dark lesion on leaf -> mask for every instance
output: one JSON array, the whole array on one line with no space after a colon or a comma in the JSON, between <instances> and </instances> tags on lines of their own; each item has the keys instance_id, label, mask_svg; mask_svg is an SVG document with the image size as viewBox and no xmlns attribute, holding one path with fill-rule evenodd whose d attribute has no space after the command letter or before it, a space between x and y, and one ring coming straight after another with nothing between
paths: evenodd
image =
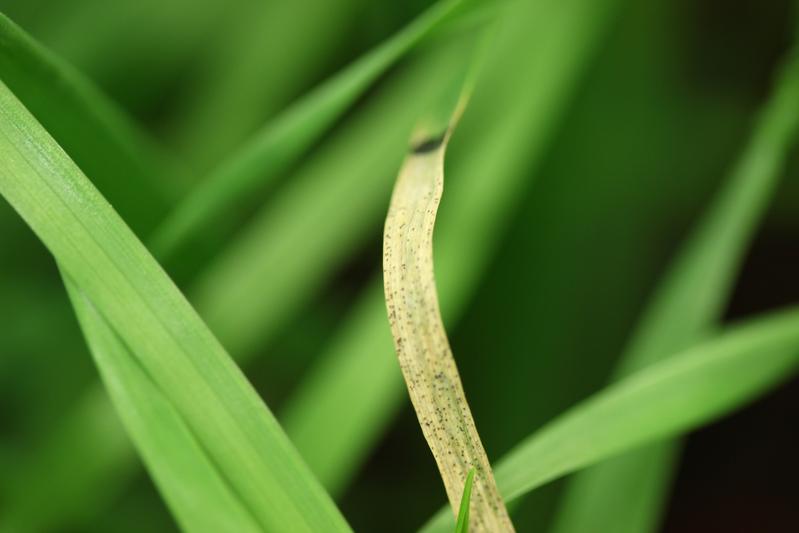
<instances>
[{"instance_id":1,"label":"dark lesion on leaf","mask_svg":"<svg viewBox=\"0 0 799 533\"><path fill-rule=\"evenodd\" d=\"M412 146L411 150L413 154L425 154L434 151L440 147L446 138L447 131L445 131L436 136L427 138L420 142Z\"/></svg>"}]
</instances>

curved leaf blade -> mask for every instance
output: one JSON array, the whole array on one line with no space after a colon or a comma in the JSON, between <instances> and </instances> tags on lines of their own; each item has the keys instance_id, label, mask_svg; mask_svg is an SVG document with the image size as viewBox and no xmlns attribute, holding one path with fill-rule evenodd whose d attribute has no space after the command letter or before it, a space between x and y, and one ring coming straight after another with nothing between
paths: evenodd
<instances>
[{"instance_id":1,"label":"curved leaf blade","mask_svg":"<svg viewBox=\"0 0 799 533\"><path fill-rule=\"evenodd\" d=\"M385 224L383 258L385 297L395 348L406 384L423 433L435 459L454 513L457 505L461 483L476 469L478 474L473 522L478 531L514 531L508 513L496 487L490 465L473 420L444 327L439 306L433 271L433 234L436 215L443 190L445 149L458 115L457 109L443 133L434 129L432 135L424 131L408 154L396 182Z\"/></svg>"}]
</instances>

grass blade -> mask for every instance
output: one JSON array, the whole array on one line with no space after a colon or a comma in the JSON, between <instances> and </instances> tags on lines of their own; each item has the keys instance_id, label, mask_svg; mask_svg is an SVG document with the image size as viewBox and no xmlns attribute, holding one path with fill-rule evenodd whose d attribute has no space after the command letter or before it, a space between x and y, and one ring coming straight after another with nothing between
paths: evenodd
<instances>
[{"instance_id":1,"label":"grass blade","mask_svg":"<svg viewBox=\"0 0 799 533\"><path fill-rule=\"evenodd\" d=\"M348 531L348 527L331 501L311 475L266 407L201 320L151 256L70 159L3 83L0 87L0 154L6 163L0 172L0 192L37 234L57 260L63 272L75 283L134 355L159 389L163 391L210 457L235 487L241 500L265 529Z\"/></svg>"},{"instance_id":2,"label":"grass blade","mask_svg":"<svg viewBox=\"0 0 799 533\"><path fill-rule=\"evenodd\" d=\"M213 533L217 531L242 532L262 532L256 520L244 506L204 451L171 403L137 363L135 357L73 282L65 276L65 285L100 372L118 411L178 521L185 531Z\"/></svg>"},{"instance_id":3,"label":"grass blade","mask_svg":"<svg viewBox=\"0 0 799 533\"><path fill-rule=\"evenodd\" d=\"M790 309L743 323L712 339L648 367L615 383L572 408L520 443L497 464L496 475L500 489L507 500L512 500L554 479L641 445L688 431L727 413L768 390L795 372L799 361L799 309ZM453 524L450 514L443 510L423 530L427 532L450 530Z\"/></svg>"},{"instance_id":4,"label":"grass blade","mask_svg":"<svg viewBox=\"0 0 799 533\"><path fill-rule=\"evenodd\" d=\"M750 141L722 189L662 282L616 371L616 377L622 377L661 359L703 337L719 320L747 245L777 183L789 149L799 128L799 58L795 53L777 81L774 92L765 107ZM659 443L579 474L572 481L554 525L554 531L561 533L579 532L591 528L623 532L643 532L656 528L668 477L657 464L672 464L678 452L676 443ZM639 509L615 497L620 487L635 487ZM660 474L651 476L653 470Z\"/></svg>"},{"instance_id":5,"label":"grass blade","mask_svg":"<svg viewBox=\"0 0 799 533\"><path fill-rule=\"evenodd\" d=\"M455 529L455 533L468 533L469 529L469 524L470 506L472 486L475 474L475 470L473 467L468 474L465 482Z\"/></svg>"},{"instance_id":6,"label":"grass blade","mask_svg":"<svg viewBox=\"0 0 799 533\"><path fill-rule=\"evenodd\" d=\"M166 186L174 169L167 170L165 160L132 125L118 109L75 71L52 55L4 15L0 14L0 77L92 180L121 214L137 222L135 229L141 232L150 231L165 214L170 201Z\"/></svg>"},{"instance_id":7,"label":"grass blade","mask_svg":"<svg viewBox=\"0 0 799 533\"><path fill-rule=\"evenodd\" d=\"M496 487L490 465L473 420L442 321L433 273L433 232L436 214L443 190L445 149L459 113L457 109L443 132L437 129L421 132L398 175L385 224L383 255L385 296L395 347L412 402L422 430L435 459L454 512L458 507L461 486L471 470L477 469L473 521L479 531L513 531L509 516ZM465 98L457 107L465 105Z\"/></svg>"},{"instance_id":8,"label":"grass blade","mask_svg":"<svg viewBox=\"0 0 799 533\"><path fill-rule=\"evenodd\" d=\"M313 471L328 491L336 496L342 492L406 397L406 392L401 375L397 370L390 329L386 326L384 293L381 280L375 278L351 312L344 327L291 397L279 417L287 433ZM348 416L337 423L330 416L346 408ZM326 436L324 446L319 438Z\"/></svg>"},{"instance_id":9,"label":"grass blade","mask_svg":"<svg viewBox=\"0 0 799 533\"><path fill-rule=\"evenodd\" d=\"M434 5L394 36L330 79L284 111L213 172L186 197L162 224L150 242L155 253L160 257L167 257L176 251L178 243L184 243L201 234L203 230L230 219L229 209L243 199L266 186L283 172L329 129L369 86L402 57L455 15L468 16L469 12L459 8L464 0L446 0Z\"/></svg>"}]
</instances>

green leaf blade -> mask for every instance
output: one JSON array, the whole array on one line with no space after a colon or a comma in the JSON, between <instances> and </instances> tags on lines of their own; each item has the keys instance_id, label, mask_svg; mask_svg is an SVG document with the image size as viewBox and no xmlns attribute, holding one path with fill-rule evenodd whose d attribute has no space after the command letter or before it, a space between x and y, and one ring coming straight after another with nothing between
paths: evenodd
<instances>
[{"instance_id":1,"label":"green leaf blade","mask_svg":"<svg viewBox=\"0 0 799 533\"><path fill-rule=\"evenodd\" d=\"M64 277L65 285L92 353L117 410L123 419L144 459L182 528L187 531L211 533L215 531L254 532L262 531L256 520L241 503L211 462L180 416L160 390L155 386L124 344L73 282Z\"/></svg>"},{"instance_id":2,"label":"green leaf blade","mask_svg":"<svg viewBox=\"0 0 799 533\"><path fill-rule=\"evenodd\" d=\"M50 250L62 268L104 317L175 407L200 442L238 488L240 496L266 529L321 530L348 531L347 523L307 469L264 404L180 292L110 206L4 84L0 86L0 154L6 163L0 173L0 191Z\"/></svg>"},{"instance_id":3,"label":"green leaf blade","mask_svg":"<svg viewBox=\"0 0 799 533\"><path fill-rule=\"evenodd\" d=\"M474 479L475 471L473 467L467 476L464 487L461 499L461 503L455 529L455 533L468 533L469 529L469 524L470 506L472 486Z\"/></svg>"}]
</instances>

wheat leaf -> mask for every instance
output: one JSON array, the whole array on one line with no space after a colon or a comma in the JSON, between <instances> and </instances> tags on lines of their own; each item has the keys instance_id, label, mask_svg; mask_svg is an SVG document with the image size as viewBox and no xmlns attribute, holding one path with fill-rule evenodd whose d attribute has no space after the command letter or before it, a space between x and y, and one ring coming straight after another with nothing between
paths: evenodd
<instances>
[{"instance_id":1,"label":"wheat leaf","mask_svg":"<svg viewBox=\"0 0 799 533\"><path fill-rule=\"evenodd\" d=\"M135 456L131 451L130 441L103 387L94 387L71 407L67 417L53 427L42 444L36 447L34 460L17 464L18 472L10 471L3 481L9 485L3 506L3 519L0 523L0 531L12 533L38 531L50 531L88 516L98 503L119 494L114 488L131 478L136 465ZM98 483L104 485L105 491L97 493L92 491ZM86 493L96 494L94 498L87 500ZM92 437L91 443L87 443L87 435ZM76 418L73 412L80 412L80 417Z\"/></svg>"},{"instance_id":2,"label":"wheat leaf","mask_svg":"<svg viewBox=\"0 0 799 533\"><path fill-rule=\"evenodd\" d=\"M198 168L205 169L227 155L260 126L262 121L282 108L300 91L314 81L314 77L341 52L342 37L360 27L358 23L366 5L364 0L340 0L334 3L323 0L296 0L291 2L245 2L236 9L227 8L231 15L227 27L205 56L195 84L189 88L185 99L178 104L172 135L182 151ZM222 0L211 0L212 3L225 4Z\"/></svg>"},{"instance_id":3,"label":"wheat leaf","mask_svg":"<svg viewBox=\"0 0 799 533\"><path fill-rule=\"evenodd\" d=\"M223 343L238 357L246 357L269 336L284 317L297 310L351 252L377 229L384 212L383 208L405 151L405 145L418 118L440 91L455 63L457 68L464 48L470 45L474 31L468 31L444 40L415 59L405 72L389 83L310 160L276 196L272 205L261 211L220 256L210 263L191 286L192 300ZM279 311L272 303L277 301L282 302Z\"/></svg>"},{"instance_id":4,"label":"wheat leaf","mask_svg":"<svg viewBox=\"0 0 799 533\"><path fill-rule=\"evenodd\" d=\"M150 379L120 338L68 277L64 275L64 283L96 363L117 409L174 514L185 531L198 532L255 532L262 531L256 519L237 497L234 491L210 459L169 400Z\"/></svg>"},{"instance_id":5,"label":"wheat leaf","mask_svg":"<svg viewBox=\"0 0 799 533\"><path fill-rule=\"evenodd\" d=\"M444 183L444 159L447 143L467 101L471 83L470 75L455 77L454 90L442 92L441 101L422 118L395 184L385 224L383 242L383 268L386 305L399 363L422 430L435 459L454 513L458 509L462 487L471 470L476 470L472 520L475 529L482 531L513 531L509 516L496 487L490 465L473 420L444 327L435 286L433 263L433 232ZM478 64L475 56L473 68Z\"/></svg>"},{"instance_id":6,"label":"wheat leaf","mask_svg":"<svg viewBox=\"0 0 799 533\"><path fill-rule=\"evenodd\" d=\"M453 508L457 510L463 484L471 468L477 471L473 503L475 528L481 531L513 531L507 512L495 484L489 463L474 424L441 318L433 275L433 228L444 183L444 152L449 135L449 127L446 132L419 140L401 168L392 197L383 238L383 275L389 320L401 369L422 430L435 459Z\"/></svg>"},{"instance_id":7,"label":"wheat leaf","mask_svg":"<svg viewBox=\"0 0 799 533\"><path fill-rule=\"evenodd\" d=\"M58 51L59 55L102 86L113 86L115 97L140 108L153 100L161 97L166 85L184 65L213 42L211 38L234 12L229 2L221 0L171 0L167 3L156 0L118 0L112 3L101 0L79 0L71 2L42 3L26 1L36 12L36 24L31 26L31 30L49 49Z\"/></svg>"},{"instance_id":8,"label":"wheat leaf","mask_svg":"<svg viewBox=\"0 0 799 533\"><path fill-rule=\"evenodd\" d=\"M471 469L476 469L472 519L475 529L482 531L513 531L507 512L495 484L489 463L470 412L442 321L435 287L432 258L432 240L436 214L443 189L443 172L445 148L453 127L449 125L444 132L422 137L414 144L398 175L385 225L383 255L385 296L395 347L406 383L423 432L437 464L453 509L457 509L463 484Z\"/></svg>"},{"instance_id":9,"label":"wheat leaf","mask_svg":"<svg viewBox=\"0 0 799 533\"><path fill-rule=\"evenodd\" d=\"M0 87L0 155L5 163L0 173L0 191L54 255L60 267L108 323L180 415L216 465L234 486L244 507L250 510L264 529L348 531L346 523L295 452L272 415L215 338L149 253L70 159L3 83Z\"/></svg>"}]
</instances>

